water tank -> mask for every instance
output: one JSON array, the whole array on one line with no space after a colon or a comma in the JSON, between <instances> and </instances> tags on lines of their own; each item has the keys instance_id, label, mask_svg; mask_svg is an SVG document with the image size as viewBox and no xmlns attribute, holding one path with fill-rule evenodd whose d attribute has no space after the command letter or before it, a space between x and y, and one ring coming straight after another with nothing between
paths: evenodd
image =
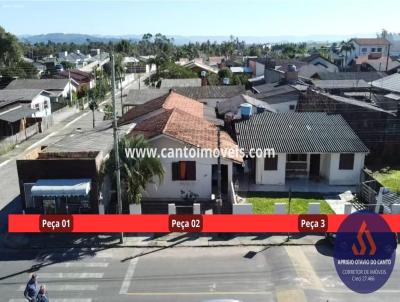
<instances>
[{"instance_id":1,"label":"water tank","mask_svg":"<svg viewBox=\"0 0 400 302\"><path fill-rule=\"evenodd\" d=\"M243 119L249 119L252 114L252 105L247 103L244 103L240 105L240 112Z\"/></svg>"},{"instance_id":2,"label":"water tank","mask_svg":"<svg viewBox=\"0 0 400 302\"><path fill-rule=\"evenodd\" d=\"M296 65L292 64L288 64L288 71L295 71L293 72L297 71L297 69Z\"/></svg>"}]
</instances>

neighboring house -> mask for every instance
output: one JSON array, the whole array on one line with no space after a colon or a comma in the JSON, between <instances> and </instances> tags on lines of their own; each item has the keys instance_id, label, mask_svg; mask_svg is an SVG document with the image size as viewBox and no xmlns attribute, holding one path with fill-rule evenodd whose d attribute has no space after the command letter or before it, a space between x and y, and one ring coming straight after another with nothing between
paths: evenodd
<instances>
[{"instance_id":1,"label":"neighboring house","mask_svg":"<svg viewBox=\"0 0 400 302\"><path fill-rule=\"evenodd\" d=\"M319 73L317 78L315 79L324 80L361 80L361 79L367 82L370 82L381 78L387 76L384 72L371 71L369 72L337 72L333 73L331 72L327 72Z\"/></svg>"},{"instance_id":2,"label":"neighboring house","mask_svg":"<svg viewBox=\"0 0 400 302\"><path fill-rule=\"evenodd\" d=\"M257 99L247 94L240 94L238 95L220 102L217 105L217 112L219 116L223 117L227 114L231 114L235 119L242 119L241 109L241 105L246 104L250 104L252 107L252 113L260 113L265 111L276 112L276 111L272 106L265 102Z\"/></svg>"},{"instance_id":3,"label":"neighboring house","mask_svg":"<svg viewBox=\"0 0 400 302\"><path fill-rule=\"evenodd\" d=\"M99 202L107 207L110 200L111 188L110 177L102 174L102 167L113 147L113 129L110 121L104 121L94 129L78 130L46 148L40 146L29 153L22 159L17 160L17 165L22 207L27 213L68 214L91 213L95 214L99 213ZM131 125L120 127L121 132L127 132Z\"/></svg>"},{"instance_id":4,"label":"neighboring house","mask_svg":"<svg viewBox=\"0 0 400 302\"><path fill-rule=\"evenodd\" d=\"M215 68L218 68L222 62L226 59L224 56L211 56L213 57L209 57L207 61L208 65Z\"/></svg>"},{"instance_id":5,"label":"neighboring house","mask_svg":"<svg viewBox=\"0 0 400 302\"><path fill-rule=\"evenodd\" d=\"M16 90L4 89L0 91L0 138L11 136L26 129L29 125L34 124L37 120L39 118L45 117L51 114L51 105L49 93L43 90L37 89L20 89Z\"/></svg>"},{"instance_id":6,"label":"neighboring house","mask_svg":"<svg viewBox=\"0 0 400 302\"><path fill-rule=\"evenodd\" d=\"M148 89L141 89L143 90L133 89L129 90L126 100L124 100L123 109L123 113L125 113L130 109L143 104L149 101L157 98L167 94L169 93L170 89L164 88L156 89L150 88Z\"/></svg>"},{"instance_id":7,"label":"neighboring house","mask_svg":"<svg viewBox=\"0 0 400 302\"><path fill-rule=\"evenodd\" d=\"M396 73L400 68L400 62L384 55L379 53L377 54L372 54L358 57L354 59L352 63L352 67L354 71L359 71L363 72L368 71L372 71L385 72L389 74Z\"/></svg>"},{"instance_id":8,"label":"neighboring house","mask_svg":"<svg viewBox=\"0 0 400 302\"><path fill-rule=\"evenodd\" d=\"M361 79L349 80L350 79L346 80L313 80L313 83L315 87L322 89L333 94L341 95L345 92L354 91L366 91L370 90L371 86L370 84L369 84L365 81Z\"/></svg>"},{"instance_id":9,"label":"neighboring house","mask_svg":"<svg viewBox=\"0 0 400 302\"><path fill-rule=\"evenodd\" d=\"M60 98L67 98L71 89L72 93L77 91L78 83L73 80L69 81L69 79L16 79L7 85L6 89L37 89L44 90L50 93L51 101L59 101Z\"/></svg>"},{"instance_id":10,"label":"neighboring house","mask_svg":"<svg viewBox=\"0 0 400 302\"><path fill-rule=\"evenodd\" d=\"M67 62L74 65L75 68L79 68L85 66L91 58L91 56L90 55L86 55L80 52L80 50L76 50L76 52L68 53L68 51L65 51L58 53L58 60L60 63L65 62Z\"/></svg>"},{"instance_id":11,"label":"neighboring house","mask_svg":"<svg viewBox=\"0 0 400 302\"><path fill-rule=\"evenodd\" d=\"M55 76L53 77L57 78L68 79L70 78L74 80L78 85L77 89L78 91L84 88L85 86L88 90L95 87L95 79L93 75L87 72L82 71L78 69L72 69L70 70L66 70L62 71Z\"/></svg>"},{"instance_id":12,"label":"neighboring house","mask_svg":"<svg viewBox=\"0 0 400 302\"><path fill-rule=\"evenodd\" d=\"M311 65L316 66L322 67L325 71L332 72L337 72L340 70L339 69L333 62L319 54L320 53L316 53L304 58L304 61Z\"/></svg>"},{"instance_id":13,"label":"neighboring house","mask_svg":"<svg viewBox=\"0 0 400 302\"><path fill-rule=\"evenodd\" d=\"M400 94L400 73L396 73L391 75L390 75L374 81L371 83L373 87L390 92L397 94Z\"/></svg>"},{"instance_id":14,"label":"neighboring house","mask_svg":"<svg viewBox=\"0 0 400 302\"><path fill-rule=\"evenodd\" d=\"M167 88L186 87L200 87L202 83L200 78L187 78L185 79L162 79L161 82L160 88Z\"/></svg>"},{"instance_id":15,"label":"neighboring house","mask_svg":"<svg viewBox=\"0 0 400 302\"><path fill-rule=\"evenodd\" d=\"M267 84L259 85L252 88L253 92L255 93L253 97L266 103L278 112L284 112L295 111L300 94L302 90L306 89L306 86L298 86L286 84L269 83Z\"/></svg>"},{"instance_id":16,"label":"neighboring house","mask_svg":"<svg viewBox=\"0 0 400 302\"><path fill-rule=\"evenodd\" d=\"M197 116L203 118L204 115L203 104L190 98L186 97L171 90L167 93L156 98L148 101L129 110L119 119L118 123L122 125L124 124L141 121L157 115L165 110L173 109L178 108L192 115Z\"/></svg>"},{"instance_id":17,"label":"neighboring house","mask_svg":"<svg viewBox=\"0 0 400 302\"><path fill-rule=\"evenodd\" d=\"M344 62L345 67L353 60L358 57L363 56L367 56L371 54L387 54L390 42L386 39L382 38L355 38L350 40L354 47L354 49L347 53L347 62ZM345 60L345 54L343 51L343 60Z\"/></svg>"},{"instance_id":18,"label":"neighboring house","mask_svg":"<svg viewBox=\"0 0 400 302\"><path fill-rule=\"evenodd\" d=\"M287 179L312 179L318 181L324 180L330 185L357 185L360 180L360 174L364 166L365 156L369 150L340 115L329 115L325 113L308 113L304 112L274 113L266 112L252 116L249 120L242 121L235 124L237 141L240 147L247 151L258 149L265 150L274 149L275 156L255 157L250 165L255 184L284 185Z\"/></svg>"},{"instance_id":19,"label":"neighboring house","mask_svg":"<svg viewBox=\"0 0 400 302\"><path fill-rule=\"evenodd\" d=\"M219 70L201 62L194 60L182 66L189 69L199 74L203 71L207 72L208 73L212 73L217 74Z\"/></svg>"},{"instance_id":20,"label":"neighboring house","mask_svg":"<svg viewBox=\"0 0 400 302\"><path fill-rule=\"evenodd\" d=\"M266 60L265 58L259 58L255 59L250 59L248 62L248 66L252 69L253 73L253 77L257 77L264 76L264 75Z\"/></svg>"},{"instance_id":21,"label":"neighboring house","mask_svg":"<svg viewBox=\"0 0 400 302\"><path fill-rule=\"evenodd\" d=\"M143 195L143 203L150 202L165 203L171 202L178 203L182 201L187 205L191 205L193 201L208 202L212 201L212 194L217 194L217 158L213 156L206 156L186 157L178 152L172 156L161 156L161 160L165 173L163 182L159 185L156 179L146 187L146 191ZM200 116L191 114L176 107L177 108L165 109L150 118L139 121L130 134L131 136L142 135L148 139L152 147L157 148L158 152L164 148L177 150L185 148L197 150L216 150L218 143L218 132L217 127ZM221 191L224 202L230 201L233 193L231 188L233 165L235 163L242 164L242 158L234 153L239 150L237 145L226 132L220 131L221 150L232 150L233 153L227 152L222 152L221 166L222 180ZM185 200L185 196L193 193L196 197L192 200Z\"/></svg>"},{"instance_id":22,"label":"neighboring house","mask_svg":"<svg viewBox=\"0 0 400 302\"><path fill-rule=\"evenodd\" d=\"M400 123L399 112L392 112L366 102L322 92L313 89L309 89L300 96L296 111L305 112L325 112L329 114L340 114L370 150L370 154L367 159L375 164L379 162L399 162L398 152L400 137L400 132L396 129L400 129Z\"/></svg>"}]
</instances>

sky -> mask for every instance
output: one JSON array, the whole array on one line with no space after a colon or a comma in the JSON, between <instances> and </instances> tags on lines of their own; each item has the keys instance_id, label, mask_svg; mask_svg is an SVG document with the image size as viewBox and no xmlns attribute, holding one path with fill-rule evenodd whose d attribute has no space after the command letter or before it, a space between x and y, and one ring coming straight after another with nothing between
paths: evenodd
<instances>
[{"instance_id":1,"label":"sky","mask_svg":"<svg viewBox=\"0 0 400 302\"><path fill-rule=\"evenodd\" d=\"M0 0L0 25L8 31L18 35L30 35L59 32L64 33L79 33L101 35L122 35L150 33L162 33L168 35L201 36L283 36L336 35L374 34L384 28L392 32L400 32L400 23L399 18L400 0L381 0L377 1L355 0L193 0L67 0L62 1L52 0L11 1Z\"/></svg>"}]
</instances>

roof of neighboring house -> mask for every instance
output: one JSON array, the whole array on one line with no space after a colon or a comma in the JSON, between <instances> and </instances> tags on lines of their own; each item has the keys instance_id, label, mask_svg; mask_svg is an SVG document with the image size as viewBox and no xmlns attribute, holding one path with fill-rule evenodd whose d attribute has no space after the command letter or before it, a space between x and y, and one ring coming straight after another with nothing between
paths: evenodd
<instances>
[{"instance_id":1,"label":"roof of neighboring house","mask_svg":"<svg viewBox=\"0 0 400 302\"><path fill-rule=\"evenodd\" d=\"M108 120L106 121L102 121L97 124L95 128L84 129L80 130L76 130L70 135L66 136L60 140L55 143L49 145L43 152L47 153L70 152L89 152L102 151L104 155L111 151L113 147L113 134L112 121ZM120 131L127 134L132 125L131 124L120 127Z\"/></svg>"},{"instance_id":2,"label":"roof of neighboring house","mask_svg":"<svg viewBox=\"0 0 400 302\"><path fill-rule=\"evenodd\" d=\"M160 109L169 109L178 108L183 111L190 113L192 115L197 116L202 118L204 114L203 108L203 104L199 102L175 92L174 90L169 93L147 102L141 105L139 105L131 109L122 116L119 121L120 124L125 124L133 121L137 118Z\"/></svg>"},{"instance_id":3,"label":"roof of neighboring house","mask_svg":"<svg viewBox=\"0 0 400 302\"><path fill-rule=\"evenodd\" d=\"M296 59L276 59L272 61L275 62L275 69L280 71L287 72L289 68L288 66L291 65L295 65L298 71L302 66L308 65L307 64L309 63Z\"/></svg>"},{"instance_id":4,"label":"roof of neighboring house","mask_svg":"<svg viewBox=\"0 0 400 302\"><path fill-rule=\"evenodd\" d=\"M217 65L221 63L225 58L224 56L212 56L208 58L208 62L210 66L213 65Z\"/></svg>"},{"instance_id":5,"label":"roof of neighboring house","mask_svg":"<svg viewBox=\"0 0 400 302\"><path fill-rule=\"evenodd\" d=\"M365 81L361 79L359 80L313 80L314 85L319 88L324 89L340 89L359 88L367 88L371 86Z\"/></svg>"},{"instance_id":6,"label":"roof of neighboring house","mask_svg":"<svg viewBox=\"0 0 400 302\"><path fill-rule=\"evenodd\" d=\"M76 69L72 69L70 70L64 70L59 72L58 75L61 77L59 78L64 78L68 79L70 75L72 79L79 83L85 82L89 82L95 78L89 73Z\"/></svg>"},{"instance_id":7,"label":"roof of neighboring house","mask_svg":"<svg viewBox=\"0 0 400 302\"><path fill-rule=\"evenodd\" d=\"M359 45L389 45L390 43L387 39L381 38L355 38L351 40L353 41Z\"/></svg>"},{"instance_id":8,"label":"roof of neighboring house","mask_svg":"<svg viewBox=\"0 0 400 302\"><path fill-rule=\"evenodd\" d=\"M253 105L254 107L263 108L271 112L276 112L276 110L271 107L267 102L261 101L253 97L246 94L241 94L222 101L217 104L217 109L219 114L224 114L229 112L236 113L239 109L241 104L247 103Z\"/></svg>"},{"instance_id":9,"label":"roof of neighboring house","mask_svg":"<svg viewBox=\"0 0 400 302\"><path fill-rule=\"evenodd\" d=\"M145 138L152 138L160 135L164 135L199 148L213 150L217 148L217 126L201 117L192 115L189 113L176 108L173 109L165 110L157 115L145 120L139 122L131 132L131 135L144 135ZM220 142L221 140L221 149L233 150L237 150L237 145L227 133L221 130ZM229 152L226 152L226 158L240 163L244 160L239 155L239 153L233 155Z\"/></svg>"},{"instance_id":10,"label":"roof of neighboring house","mask_svg":"<svg viewBox=\"0 0 400 302\"><path fill-rule=\"evenodd\" d=\"M149 101L162 96L168 94L170 89L165 88L155 89L150 88L148 89L143 89L139 90L137 89L133 89L129 90L126 100L124 101L124 105L140 105L145 103Z\"/></svg>"},{"instance_id":11,"label":"roof of neighboring house","mask_svg":"<svg viewBox=\"0 0 400 302\"><path fill-rule=\"evenodd\" d=\"M0 108L16 102L24 102L31 101L36 97L44 92L44 90L40 89L2 89L4 90L0 90Z\"/></svg>"},{"instance_id":12,"label":"roof of neighboring house","mask_svg":"<svg viewBox=\"0 0 400 302\"><path fill-rule=\"evenodd\" d=\"M201 86L201 79L199 78L188 78L184 79L162 79L161 82L160 88L164 88L183 87L197 87Z\"/></svg>"},{"instance_id":13,"label":"roof of neighboring house","mask_svg":"<svg viewBox=\"0 0 400 302\"><path fill-rule=\"evenodd\" d=\"M308 64L303 66L298 69L298 75L303 78L310 79L315 75L317 74L318 75L323 72L326 72L327 70L326 68L319 65Z\"/></svg>"},{"instance_id":14,"label":"roof of neighboring house","mask_svg":"<svg viewBox=\"0 0 400 302\"><path fill-rule=\"evenodd\" d=\"M333 62L319 53L314 53L309 56L302 59L306 62L309 63L314 60L318 58L320 58L332 64L334 64Z\"/></svg>"},{"instance_id":15,"label":"roof of neighboring house","mask_svg":"<svg viewBox=\"0 0 400 302\"><path fill-rule=\"evenodd\" d=\"M388 60L387 56L382 56L378 58L374 59L366 55L367 56L360 56L355 59L355 63L358 65L364 64L368 64L369 65L377 71L386 71L386 66L387 64L387 70L390 71L397 68L400 68L400 62L392 59L390 56Z\"/></svg>"},{"instance_id":16,"label":"roof of neighboring house","mask_svg":"<svg viewBox=\"0 0 400 302\"><path fill-rule=\"evenodd\" d=\"M12 123L13 122L20 120L27 117L32 117L32 114L36 112L37 110L22 106L18 106L10 110L6 110L5 112L0 112L0 120ZM0 105L1 107L1 102Z\"/></svg>"},{"instance_id":17,"label":"roof of neighboring house","mask_svg":"<svg viewBox=\"0 0 400 302\"><path fill-rule=\"evenodd\" d=\"M400 95L398 94L392 93L388 93L390 94L386 94L384 97L388 98L393 100L400 101Z\"/></svg>"},{"instance_id":18,"label":"roof of neighboring house","mask_svg":"<svg viewBox=\"0 0 400 302\"><path fill-rule=\"evenodd\" d=\"M386 76L387 75L383 72L372 71L370 72L324 72L318 73L320 79L323 80L351 80L362 79L366 81L366 82L370 82L375 80Z\"/></svg>"},{"instance_id":19,"label":"roof of neighboring house","mask_svg":"<svg viewBox=\"0 0 400 302\"><path fill-rule=\"evenodd\" d=\"M276 153L340 153L349 152L354 153L358 152L367 153L368 149L343 118L341 115L329 115L325 113L315 112L299 112L273 113L266 112L254 115L248 120L242 121L235 124L237 140L240 147L248 151L252 148L258 148L262 149L273 148Z\"/></svg>"},{"instance_id":20,"label":"roof of neighboring house","mask_svg":"<svg viewBox=\"0 0 400 302\"><path fill-rule=\"evenodd\" d=\"M203 99L210 99L215 98L219 99L224 98L229 98L239 94L245 92L245 86L241 85L234 85L230 86L212 86L190 87L179 87L175 89L179 93L196 100Z\"/></svg>"},{"instance_id":21,"label":"roof of neighboring house","mask_svg":"<svg viewBox=\"0 0 400 302\"><path fill-rule=\"evenodd\" d=\"M8 89L38 89L50 91L57 90L64 90L67 85L68 85L69 81L68 79L17 79L13 81L5 88Z\"/></svg>"},{"instance_id":22,"label":"roof of neighboring house","mask_svg":"<svg viewBox=\"0 0 400 302\"><path fill-rule=\"evenodd\" d=\"M351 98L344 97L323 92L318 92L318 93L334 100L340 102L356 106L362 107L369 110L379 111L393 115L393 113L389 111L383 109L377 106L375 106L364 101L362 101Z\"/></svg>"},{"instance_id":23,"label":"roof of neighboring house","mask_svg":"<svg viewBox=\"0 0 400 302\"><path fill-rule=\"evenodd\" d=\"M372 86L383 89L388 91L395 92L400 92L400 73L396 73L380 79L372 82Z\"/></svg>"},{"instance_id":24,"label":"roof of neighboring house","mask_svg":"<svg viewBox=\"0 0 400 302\"><path fill-rule=\"evenodd\" d=\"M253 90L257 93L255 97L259 96L263 98L271 96L289 93L297 91L297 90L290 85L286 84L272 83L265 83L267 84L256 85L258 86L253 86Z\"/></svg>"},{"instance_id":25,"label":"roof of neighboring house","mask_svg":"<svg viewBox=\"0 0 400 302\"><path fill-rule=\"evenodd\" d=\"M216 73L219 71L215 69L210 66L200 62L196 61L192 61L188 63L182 66L186 68L192 69L197 67L198 68L209 72Z\"/></svg>"}]
</instances>

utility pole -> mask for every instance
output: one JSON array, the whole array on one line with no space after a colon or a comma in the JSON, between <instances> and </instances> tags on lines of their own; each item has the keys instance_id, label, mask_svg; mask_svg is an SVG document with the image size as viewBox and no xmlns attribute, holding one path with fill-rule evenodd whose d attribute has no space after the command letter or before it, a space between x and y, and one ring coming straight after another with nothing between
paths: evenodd
<instances>
[{"instance_id":1,"label":"utility pole","mask_svg":"<svg viewBox=\"0 0 400 302\"><path fill-rule=\"evenodd\" d=\"M386 72L388 72L389 57L390 55L390 45L391 47L390 43L391 42L389 42L387 54L386 65Z\"/></svg>"},{"instance_id":2,"label":"utility pole","mask_svg":"<svg viewBox=\"0 0 400 302\"><path fill-rule=\"evenodd\" d=\"M69 82L69 100L71 107L72 105L72 83L71 79L70 70L68 70Z\"/></svg>"},{"instance_id":3,"label":"utility pole","mask_svg":"<svg viewBox=\"0 0 400 302\"><path fill-rule=\"evenodd\" d=\"M122 214L122 208L121 187L120 170L119 151L117 125L116 99L115 96L115 68L114 55L115 54L111 53L111 62L112 80L111 78L112 84L112 92L113 114L113 132L114 142L115 162L116 172L117 198L118 210L118 214ZM124 243L124 235L121 231L120 238L120 243Z\"/></svg>"},{"instance_id":4,"label":"utility pole","mask_svg":"<svg viewBox=\"0 0 400 302\"><path fill-rule=\"evenodd\" d=\"M221 214L222 214L222 203L221 184L221 155L220 144L221 146L220 139L220 129L218 126L217 131L217 146L218 150L217 169L218 169L217 174L217 199L218 213Z\"/></svg>"}]
</instances>

